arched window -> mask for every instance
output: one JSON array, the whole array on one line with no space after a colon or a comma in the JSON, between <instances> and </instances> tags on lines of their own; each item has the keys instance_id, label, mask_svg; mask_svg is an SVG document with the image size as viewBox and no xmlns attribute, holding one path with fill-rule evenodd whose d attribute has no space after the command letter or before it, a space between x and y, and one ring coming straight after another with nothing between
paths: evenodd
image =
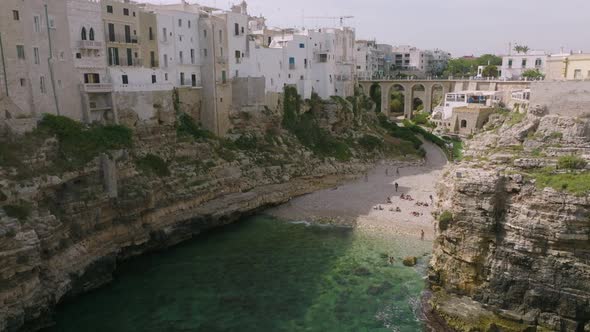
<instances>
[{"instance_id":1,"label":"arched window","mask_svg":"<svg viewBox=\"0 0 590 332\"><path fill-rule=\"evenodd\" d=\"M83 27L81 33L81 39L83 40L87 40L87 35L85 27Z\"/></svg>"},{"instance_id":2,"label":"arched window","mask_svg":"<svg viewBox=\"0 0 590 332\"><path fill-rule=\"evenodd\" d=\"M461 128L466 128L467 126L467 121L465 120L461 120Z\"/></svg>"},{"instance_id":3,"label":"arched window","mask_svg":"<svg viewBox=\"0 0 590 332\"><path fill-rule=\"evenodd\" d=\"M93 28L90 28L89 33L89 40L94 41L94 32Z\"/></svg>"}]
</instances>

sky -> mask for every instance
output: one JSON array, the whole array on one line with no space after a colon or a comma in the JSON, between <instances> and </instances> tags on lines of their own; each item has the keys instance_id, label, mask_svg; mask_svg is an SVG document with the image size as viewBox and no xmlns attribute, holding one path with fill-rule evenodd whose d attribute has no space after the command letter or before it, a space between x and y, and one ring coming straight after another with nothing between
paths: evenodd
<instances>
[{"instance_id":1,"label":"sky","mask_svg":"<svg viewBox=\"0 0 590 332\"><path fill-rule=\"evenodd\" d=\"M526 45L535 50L545 50L552 53L578 51L590 52L590 0L386 0L248 0L248 12L252 15L261 15L267 17L267 25L274 27L300 27L339 26L338 19L304 19L304 17L322 17L355 16L345 21L346 25L354 27L357 33L357 39L376 39L378 43L397 45L411 45L425 49L442 49L451 52L453 56L476 55L490 53L502 55L508 52L510 43ZM224 9L242 0L189 0L189 1ZM177 3L181 0L138 0L138 2L149 2L157 4Z\"/></svg>"}]
</instances>

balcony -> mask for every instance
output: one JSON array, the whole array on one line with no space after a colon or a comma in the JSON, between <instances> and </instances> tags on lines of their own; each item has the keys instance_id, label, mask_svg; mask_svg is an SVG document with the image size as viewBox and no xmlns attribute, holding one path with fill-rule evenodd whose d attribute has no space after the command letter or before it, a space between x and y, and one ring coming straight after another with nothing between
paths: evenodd
<instances>
[{"instance_id":1,"label":"balcony","mask_svg":"<svg viewBox=\"0 0 590 332\"><path fill-rule=\"evenodd\" d=\"M83 40L79 40L78 43L78 47L81 49L88 49L99 50L103 48L103 43L99 41Z\"/></svg>"},{"instance_id":2,"label":"balcony","mask_svg":"<svg viewBox=\"0 0 590 332\"><path fill-rule=\"evenodd\" d=\"M83 92L90 93L109 93L113 91L113 88L111 83L89 83L87 84L81 84L81 88Z\"/></svg>"},{"instance_id":3,"label":"balcony","mask_svg":"<svg viewBox=\"0 0 590 332\"><path fill-rule=\"evenodd\" d=\"M139 41L137 36L133 36L122 34L107 34L106 37L106 41L109 43L131 44L139 44Z\"/></svg>"}]
</instances>

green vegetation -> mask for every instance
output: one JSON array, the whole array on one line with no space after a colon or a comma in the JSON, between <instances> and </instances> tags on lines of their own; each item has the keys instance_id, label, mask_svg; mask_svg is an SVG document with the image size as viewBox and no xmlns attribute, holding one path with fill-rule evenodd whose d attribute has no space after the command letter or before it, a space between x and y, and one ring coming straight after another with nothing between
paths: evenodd
<instances>
[{"instance_id":1,"label":"green vegetation","mask_svg":"<svg viewBox=\"0 0 590 332\"><path fill-rule=\"evenodd\" d=\"M446 151L447 148L446 141L441 138L440 137L429 132L420 126L415 124L408 120L404 120L404 127L406 127L415 133L421 135L427 140L435 144L441 148L442 149Z\"/></svg>"},{"instance_id":2,"label":"green vegetation","mask_svg":"<svg viewBox=\"0 0 590 332\"><path fill-rule=\"evenodd\" d=\"M497 66L493 65L488 65L483 69L482 74L483 77L491 77L495 78L498 77L499 72Z\"/></svg>"},{"instance_id":3,"label":"green vegetation","mask_svg":"<svg viewBox=\"0 0 590 332\"><path fill-rule=\"evenodd\" d=\"M390 97L390 112L396 114L403 113L404 111L404 96L402 92L398 91L392 91Z\"/></svg>"},{"instance_id":4,"label":"green vegetation","mask_svg":"<svg viewBox=\"0 0 590 332\"><path fill-rule=\"evenodd\" d=\"M178 118L176 123L177 135L180 136L190 136L198 140L203 139L210 139L215 138L215 135L209 131L200 127L200 126L196 125L194 119L186 113L181 113Z\"/></svg>"},{"instance_id":5,"label":"green vegetation","mask_svg":"<svg viewBox=\"0 0 590 332\"><path fill-rule=\"evenodd\" d=\"M382 95L381 97L382 92L380 86L376 83L371 86L369 96L370 98L376 106L375 108L375 112L380 113L381 111L381 101Z\"/></svg>"},{"instance_id":6,"label":"green vegetation","mask_svg":"<svg viewBox=\"0 0 590 332\"><path fill-rule=\"evenodd\" d=\"M6 214L10 217L19 219L20 221L24 221L29 217L31 212L31 208L30 205L26 204L22 204L20 205L5 205L2 207Z\"/></svg>"},{"instance_id":7,"label":"green vegetation","mask_svg":"<svg viewBox=\"0 0 590 332\"><path fill-rule=\"evenodd\" d=\"M550 187L559 191L566 191L578 195L587 194L590 190L590 172L572 173L554 173L549 170L541 170L541 171L530 174L536 181L536 185L540 190L546 187Z\"/></svg>"},{"instance_id":8,"label":"green vegetation","mask_svg":"<svg viewBox=\"0 0 590 332\"><path fill-rule=\"evenodd\" d=\"M445 210L440 214L438 218L439 222L439 229L443 231L447 229L450 223L452 223L454 218L454 217L451 211Z\"/></svg>"},{"instance_id":9,"label":"green vegetation","mask_svg":"<svg viewBox=\"0 0 590 332\"><path fill-rule=\"evenodd\" d=\"M359 139L358 142L363 148L369 151L382 150L384 143L378 137L371 135L365 135Z\"/></svg>"},{"instance_id":10,"label":"green vegetation","mask_svg":"<svg viewBox=\"0 0 590 332\"><path fill-rule=\"evenodd\" d=\"M452 160L454 160L459 161L463 159L463 148L464 150L463 142L460 140L456 139L452 139L451 141L453 146L452 155Z\"/></svg>"},{"instance_id":11,"label":"green vegetation","mask_svg":"<svg viewBox=\"0 0 590 332\"><path fill-rule=\"evenodd\" d=\"M521 122L527 116L525 115L527 114L514 111L509 113L509 118L507 121L508 124L512 126L513 126Z\"/></svg>"},{"instance_id":12,"label":"green vegetation","mask_svg":"<svg viewBox=\"0 0 590 332\"><path fill-rule=\"evenodd\" d=\"M95 125L87 127L82 124L64 116L57 116L46 114L40 122L37 130L47 134L57 136L59 143L60 160L66 169L82 166L90 161L101 153L117 149L130 148L132 145L132 132L129 128L118 125Z\"/></svg>"},{"instance_id":13,"label":"green vegetation","mask_svg":"<svg viewBox=\"0 0 590 332\"><path fill-rule=\"evenodd\" d=\"M316 155L324 157L333 157L341 161L345 161L350 159L352 154L348 145L334 137L327 131L319 127L311 111L300 115L301 99L295 87L285 87L284 94L284 112L282 122L283 127L296 136L302 144L314 152Z\"/></svg>"},{"instance_id":14,"label":"green vegetation","mask_svg":"<svg viewBox=\"0 0 590 332\"><path fill-rule=\"evenodd\" d=\"M168 163L158 156L153 154L148 154L141 159L136 160L136 164L139 169L145 173L152 174L160 177L164 177L170 175L170 172L168 167Z\"/></svg>"},{"instance_id":15,"label":"green vegetation","mask_svg":"<svg viewBox=\"0 0 590 332\"><path fill-rule=\"evenodd\" d=\"M477 70L478 66L500 66L502 63L502 59L497 56L489 54L485 54L478 58L457 58L449 60L446 70L443 73L444 76L453 76L457 77L462 76L473 76L477 75Z\"/></svg>"},{"instance_id":16,"label":"green vegetation","mask_svg":"<svg viewBox=\"0 0 590 332\"><path fill-rule=\"evenodd\" d=\"M529 69L522 73L522 77L533 80L543 79L546 76L540 72L539 69Z\"/></svg>"},{"instance_id":17,"label":"green vegetation","mask_svg":"<svg viewBox=\"0 0 590 332\"><path fill-rule=\"evenodd\" d=\"M516 44L513 49L515 51L518 53L526 54L531 49L528 46L524 45L522 45Z\"/></svg>"},{"instance_id":18,"label":"green vegetation","mask_svg":"<svg viewBox=\"0 0 590 332\"><path fill-rule=\"evenodd\" d=\"M575 170L584 169L587 165L588 164L586 160L580 157L576 156L563 156L558 159L558 168L560 169L564 169Z\"/></svg>"},{"instance_id":19,"label":"green vegetation","mask_svg":"<svg viewBox=\"0 0 590 332\"><path fill-rule=\"evenodd\" d=\"M415 134L410 128L405 127L401 127L394 123L388 120L386 116L382 114L378 114L378 119L381 126L382 127L387 130L389 134L393 137L412 143L414 149L418 150L422 146L422 142Z\"/></svg>"}]
</instances>

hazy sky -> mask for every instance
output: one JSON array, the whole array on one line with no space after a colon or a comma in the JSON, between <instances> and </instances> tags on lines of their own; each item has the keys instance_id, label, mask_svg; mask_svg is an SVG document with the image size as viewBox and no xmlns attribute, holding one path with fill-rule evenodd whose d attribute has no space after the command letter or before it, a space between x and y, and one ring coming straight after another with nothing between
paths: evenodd
<instances>
[{"instance_id":1,"label":"hazy sky","mask_svg":"<svg viewBox=\"0 0 590 332\"><path fill-rule=\"evenodd\" d=\"M303 23L303 16L355 16L345 22L357 29L357 39L369 39L376 38L378 42L396 45L410 44L422 48L441 48L449 51L455 56L489 53L506 54L510 42L528 45L532 49L543 49L552 52L559 52L561 47L566 51L573 50L590 52L590 0L388 0L248 0L250 15L265 15L269 26L288 27L301 27ZM206 0L196 1L188 1L228 9L232 3L237 3L242 0ZM337 20L327 19L323 20L305 19L306 27L327 26L334 26L338 24ZM181 0L147 0L153 3L177 3Z\"/></svg>"}]
</instances>

